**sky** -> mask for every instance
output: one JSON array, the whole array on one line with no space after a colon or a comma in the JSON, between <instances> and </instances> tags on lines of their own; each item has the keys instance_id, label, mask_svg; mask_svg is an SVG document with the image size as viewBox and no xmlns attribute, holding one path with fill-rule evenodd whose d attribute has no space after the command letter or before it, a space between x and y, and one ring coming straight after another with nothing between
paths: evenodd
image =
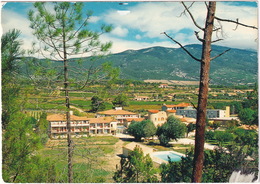
<instances>
[{"instance_id":1,"label":"sky","mask_svg":"<svg viewBox=\"0 0 260 184\"><path fill-rule=\"evenodd\" d=\"M168 38L160 33L165 32L173 38L184 45L191 44L202 44L196 38L193 31L200 31L194 25L188 14L184 15L182 13L184 9L180 2L165 1L155 2L123 2L125 3L115 2L84 2L84 11L90 10L94 12L90 22L90 29L98 31L102 24L112 25L113 29L111 33L103 34L99 39L103 42L112 41L113 45L111 49L111 53L117 53L131 49L135 50L145 48L156 46L175 48L179 47ZM8 2L2 7L1 14L1 18L2 32L4 33L13 28L19 29L22 33L20 38L23 40L23 48L30 49L32 41L37 40L32 36L32 31L29 27L30 22L27 17L27 12L34 7L32 2ZM223 28L223 32L216 32L213 39L223 38L223 41L217 42L216 45L226 46L234 48L258 50L258 31L240 26L236 29L236 25L229 23L223 23L219 24L216 20L215 25ZM254 26L258 26L258 10L256 2L239 2L230 1L226 2L217 2L216 17L235 20L239 17L239 21ZM202 2L196 2L190 10L193 14L196 21L202 26L204 25L206 14L205 4ZM198 34L202 37L202 31ZM185 3L189 5L190 1Z\"/></svg>"}]
</instances>

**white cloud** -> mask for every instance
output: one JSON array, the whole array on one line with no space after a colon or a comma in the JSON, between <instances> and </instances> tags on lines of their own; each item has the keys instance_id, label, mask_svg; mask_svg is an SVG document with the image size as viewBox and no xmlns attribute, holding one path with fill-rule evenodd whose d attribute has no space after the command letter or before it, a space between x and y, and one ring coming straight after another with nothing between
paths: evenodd
<instances>
[{"instance_id":1,"label":"white cloud","mask_svg":"<svg viewBox=\"0 0 260 184\"><path fill-rule=\"evenodd\" d=\"M140 40L142 38L140 34L138 34L134 37L138 40Z\"/></svg>"},{"instance_id":2,"label":"white cloud","mask_svg":"<svg viewBox=\"0 0 260 184\"><path fill-rule=\"evenodd\" d=\"M17 29L21 31L20 39L22 39L23 43L23 48L26 49L31 49L31 44L34 39L32 33L32 29L28 26L30 26L30 21L26 18L28 17L24 17L17 13L9 10L2 9L2 13L1 20L2 29L3 33L5 33L12 29Z\"/></svg>"},{"instance_id":3,"label":"white cloud","mask_svg":"<svg viewBox=\"0 0 260 184\"><path fill-rule=\"evenodd\" d=\"M183 29L198 30L192 22L188 14L180 16L184 8L179 2L141 2L134 6L128 6L129 14L119 15L117 11L109 9L107 13L105 11L102 18L100 15L91 17L90 22L95 23L104 19L107 24L113 24L114 30L109 34L102 35L101 40L113 42L112 52L118 53L128 49L138 49L155 46L174 47L179 47L175 44L164 35L159 33L165 32L184 45L194 43L199 43L194 34L186 33L182 32ZM258 31L240 26L234 31L235 25L231 23L221 23L223 29L224 41L219 42L216 44L220 45L238 48L246 48L257 49L258 42L254 41L258 38ZM28 49L30 48L33 37L31 33L32 31L29 27L30 23L26 16L10 10L2 9L2 27L4 33L11 29L15 28L21 30L22 34L20 38L24 40L24 47ZM216 15L220 17L235 20L239 17L239 21L248 24L257 26L257 8L253 7L247 7L235 6L225 3L217 2L217 6ZM206 15L205 4L196 2L191 9L197 22L203 27ZM137 40L122 39L124 37L131 36ZM218 25L217 20L214 25ZM218 39L215 35L213 39ZM200 33L201 37L203 36L201 31ZM148 40L151 38L152 42ZM220 32L218 35L221 36Z\"/></svg>"},{"instance_id":4,"label":"white cloud","mask_svg":"<svg viewBox=\"0 0 260 184\"><path fill-rule=\"evenodd\" d=\"M150 47L156 46L171 47L178 47L177 45L172 43L173 42L168 41L154 42L153 43L147 42L133 41L122 39L116 38L111 35L107 34L100 36L100 40L101 40L105 42L112 41L113 44L111 50L112 53L117 53L122 52L126 50L136 50L145 48Z\"/></svg>"},{"instance_id":5,"label":"white cloud","mask_svg":"<svg viewBox=\"0 0 260 184\"><path fill-rule=\"evenodd\" d=\"M100 17L96 16L91 16L89 20L90 23L95 23L99 21L100 19Z\"/></svg>"},{"instance_id":6,"label":"white cloud","mask_svg":"<svg viewBox=\"0 0 260 184\"><path fill-rule=\"evenodd\" d=\"M118 27L114 28L111 33L114 35L121 37L125 37L128 33L128 29L120 27L119 25Z\"/></svg>"},{"instance_id":7,"label":"white cloud","mask_svg":"<svg viewBox=\"0 0 260 184\"><path fill-rule=\"evenodd\" d=\"M196 36L184 34L179 30L185 29L198 30L194 25L188 14L180 16L184 9L182 5L178 2L151 2L149 3L140 3L134 7L129 7L130 13L121 17L114 11L106 12L104 19L107 23L119 26L127 27L130 35L132 30L138 30L142 33L144 37L151 38L158 38L163 40L167 39L159 33L166 32L176 39L178 38L181 43L191 41L190 43L197 43ZM219 45L223 44L227 46L241 48L251 48L256 49L255 39L257 38L257 31L252 29L239 26L236 31L232 30L237 26L231 23L220 23L223 27L225 42L218 42ZM257 25L257 8L253 7L246 7L230 5L225 3L217 2L216 15L220 17L235 20L239 17L239 21L251 25ZM192 12L197 23L203 27L205 23L206 11L204 2L196 2L190 9ZM219 22L215 21L216 25ZM187 2L185 3L189 4L191 3ZM217 37L213 38L217 40Z\"/></svg>"}]
</instances>

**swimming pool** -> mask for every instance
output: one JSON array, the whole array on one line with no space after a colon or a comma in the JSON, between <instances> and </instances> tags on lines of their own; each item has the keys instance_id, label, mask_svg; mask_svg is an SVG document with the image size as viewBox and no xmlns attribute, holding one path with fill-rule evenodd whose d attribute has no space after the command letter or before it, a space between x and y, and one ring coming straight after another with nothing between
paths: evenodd
<instances>
[{"instance_id":1,"label":"swimming pool","mask_svg":"<svg viewBox=\"0 0 260 184\"><path fill-rule=\"evenodd\" d=\"M171 161L176 162L181 161L181 157L185 156L183 154L175 153L172 151L159 151L161 152L156 152L151 155L153 156L168 162L169 161L169 157Z\"/></svg>"}]
</instances>

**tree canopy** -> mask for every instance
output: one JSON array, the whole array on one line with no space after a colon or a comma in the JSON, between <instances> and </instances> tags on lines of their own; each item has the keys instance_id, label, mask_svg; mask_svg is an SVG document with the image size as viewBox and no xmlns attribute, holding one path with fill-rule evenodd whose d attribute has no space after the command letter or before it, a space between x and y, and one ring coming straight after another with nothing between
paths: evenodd
<instances>
[{"instance_id":1,"label":"tree canopy","mask_svg":"<svg viewBox=\"0 0 260 184\"><path fill-rule=\"evenodd\" d=\"M134 136L137 141L141 141L142 138L148 138L154 136L156 133L156 128L153 123L149 120L146 120L138 122L136 121L132 121L127 130L130 135Z\"/></svg>"},{"instance_id":2,"label":"tree canopy","mask_svg":"<svg viewBox=\"0 0 260 184\"><path fill-rule=\"evenodd\" d=\"M166 123L165 123L161 126L158 127L157 131L156 135L157 134L160 141L160 144L164 145L168 145L168 143L170 140L171 139L177 140L185 135L186 129L187 129L184 123L183 123L178 119L173 116L169 116Z\"/></svg>"}]
</instances>

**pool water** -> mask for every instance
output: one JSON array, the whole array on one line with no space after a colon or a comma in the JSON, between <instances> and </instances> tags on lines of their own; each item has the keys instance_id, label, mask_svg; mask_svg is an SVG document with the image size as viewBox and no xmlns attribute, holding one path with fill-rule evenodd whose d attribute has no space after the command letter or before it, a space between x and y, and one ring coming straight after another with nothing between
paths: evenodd
<instances>
[{"instance_id":1,"label":"pool water","mask_svg":"<svg viewBox=\"0 0 260 184\"><path fill-rule=\"evenodd\" d=\"M169 161L169 157L172 162L176 162L181 161L181 157L183 156L174 153L172 152L167 152L169 151L166 152L156 153L152 155L163 160L168 161Z\"/></svg>"}]
</instances>

